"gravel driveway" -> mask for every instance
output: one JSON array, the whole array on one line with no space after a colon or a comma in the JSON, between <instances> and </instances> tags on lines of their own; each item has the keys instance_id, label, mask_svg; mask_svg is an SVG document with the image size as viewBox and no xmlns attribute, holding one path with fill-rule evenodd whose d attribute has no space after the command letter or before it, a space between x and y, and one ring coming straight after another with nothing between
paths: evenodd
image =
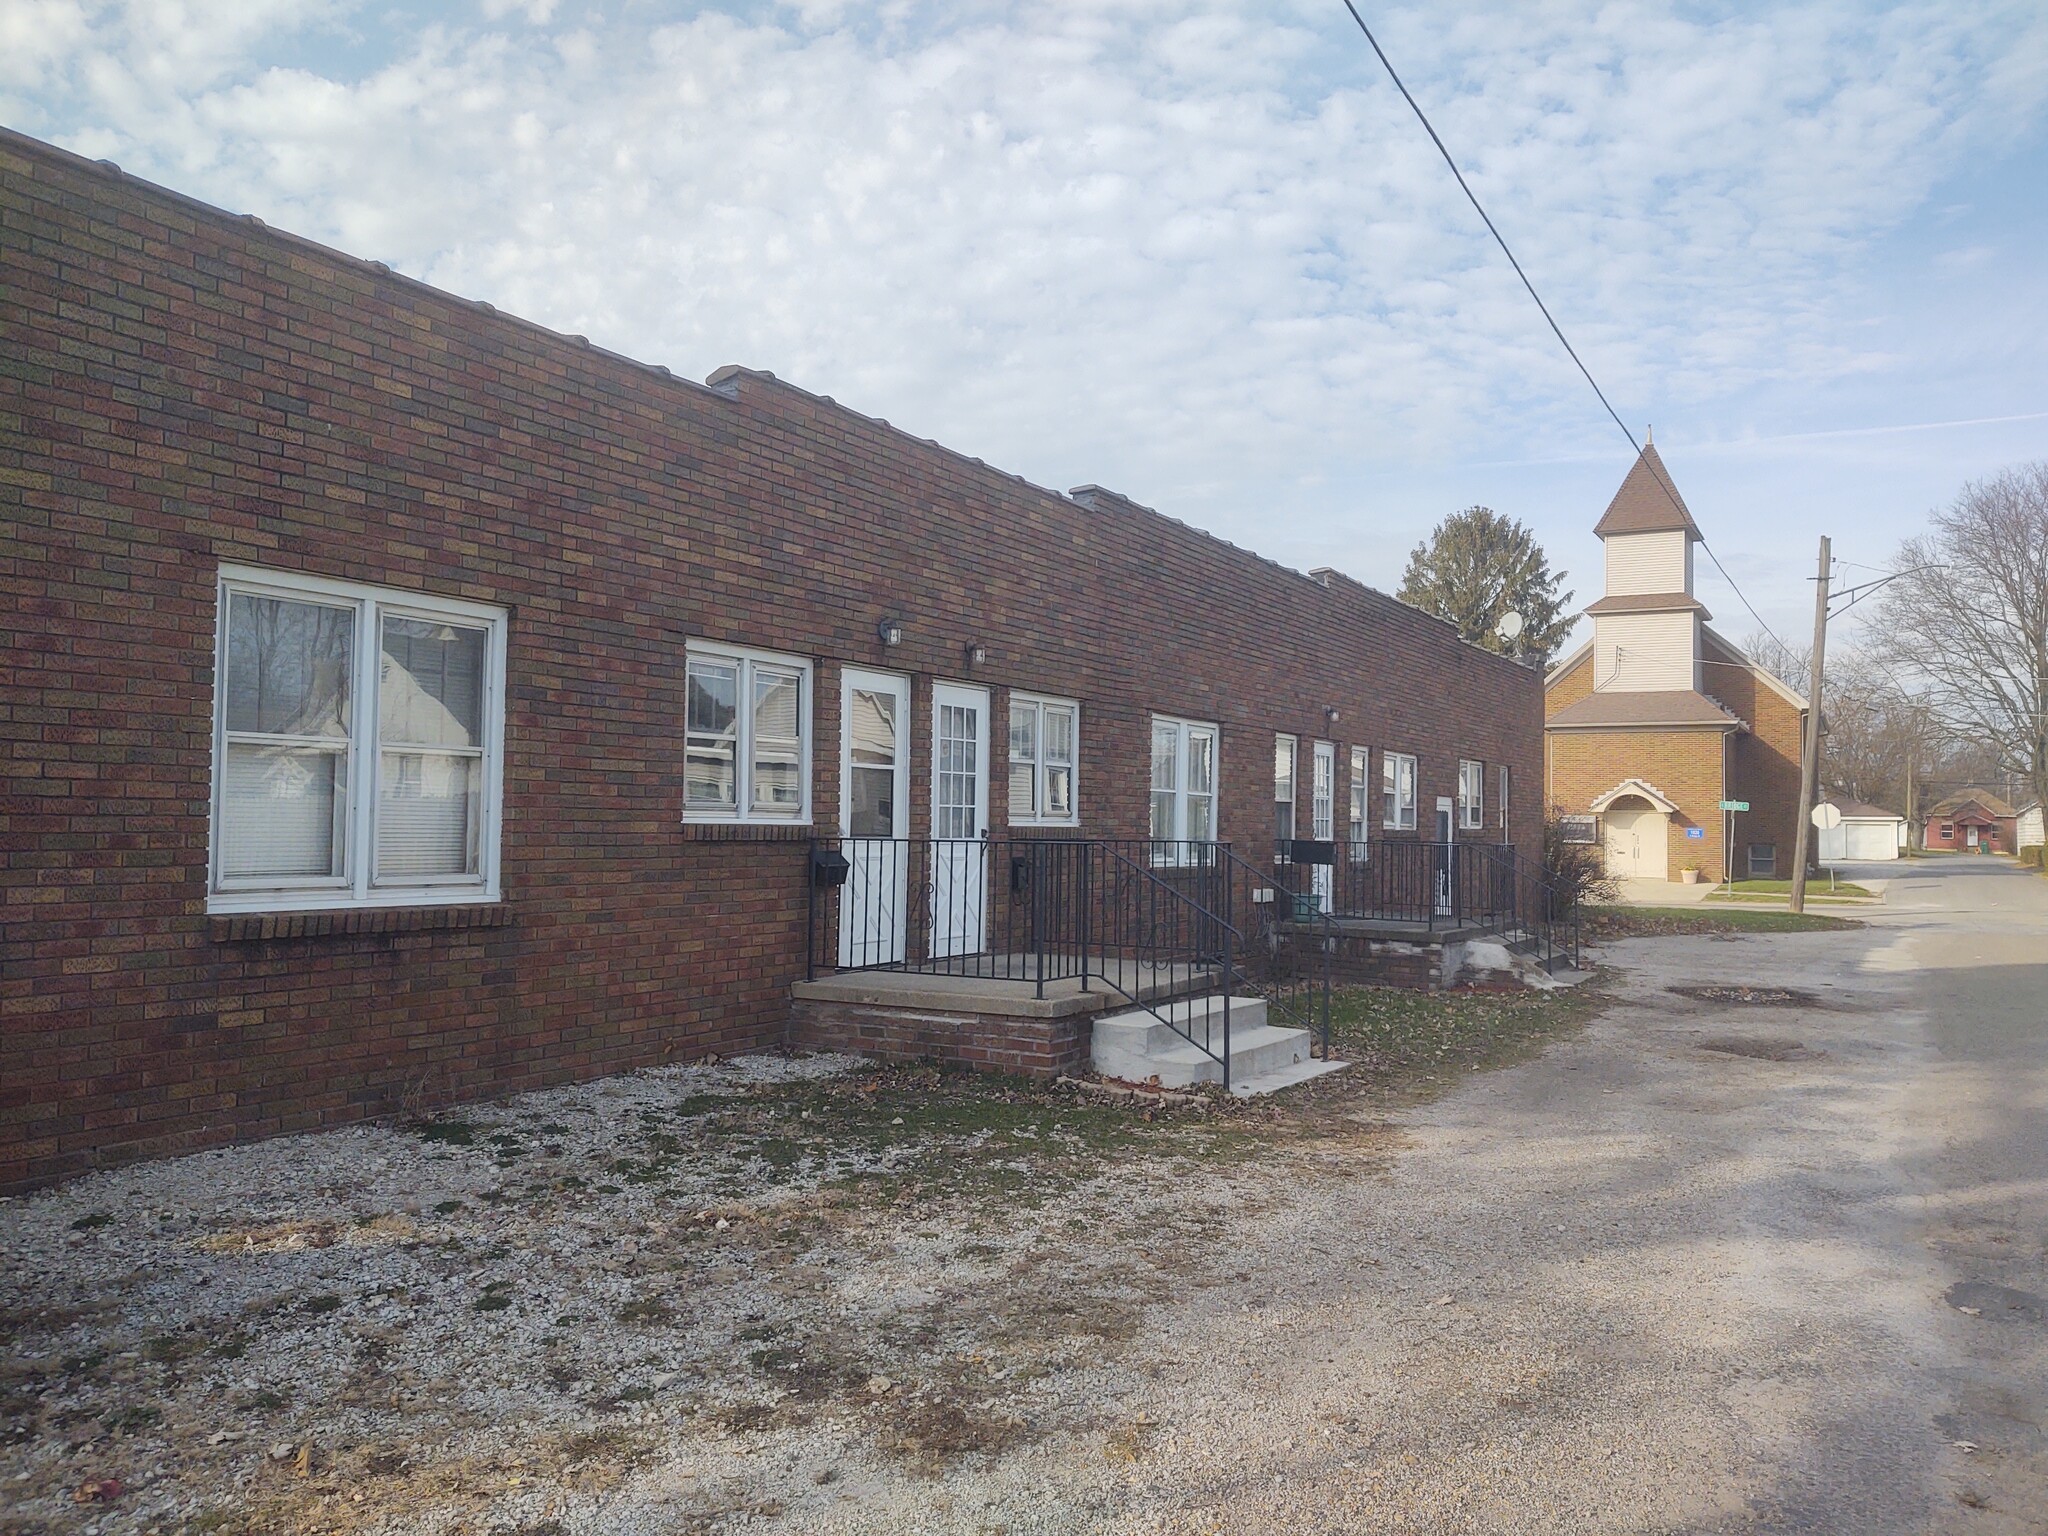
<instances>
[{"instance_id":1,"label":"gravel driveway","mask_svg":"<svg viewBox=\"0 0 2048 1536\"><path fill-rule=\"evenodd\" d=\"M1020 1152L1007 1194L835 1205L828 1181L766 1178L812 1118L761 1142L765 1163L689 1169L617 1218L656 1168L664 1113L771 1093L787 1117L842 1112L800 1097L852 1070L837 1059L685 1068L540 1096L465 1124L456 1147L385 1129L306 1138L100 1175L0 1210L11 1326L48 1346L16 1360L10 1391L39 1393L40 1438L0 1447L0 1530L429 1531L524 1536L590 1532L1372 1532L2041 1531L2035 1471L1953 1430L1968 1330L1985 1324L1919 1228L1928 1198L1908 1097L1931 1061L1915 971L1881 923L1860 931L1630 940L1608 946L1611 1001L1588 1029L1383 1124L1360 1116L1343 1142L1242 1158L1200 1125L1145 1153L1040 1105L958 1137ZM520 1201L518 1147L613 1169L603 1231ZM82 1365L50 1344L113 1328L49 1275L66 1266L101 1273L129 1326L110 1356ZM98 1416L83 1441L122 1487L98 1501L63 1443L65 1403ZM106 1435L105 1404L126 1392L143 1417ZM899 1152L854 1137L831 1154L886 1163ZM163 1310L138 1329L137 1296Z\"/></svg>"}]
</instances>

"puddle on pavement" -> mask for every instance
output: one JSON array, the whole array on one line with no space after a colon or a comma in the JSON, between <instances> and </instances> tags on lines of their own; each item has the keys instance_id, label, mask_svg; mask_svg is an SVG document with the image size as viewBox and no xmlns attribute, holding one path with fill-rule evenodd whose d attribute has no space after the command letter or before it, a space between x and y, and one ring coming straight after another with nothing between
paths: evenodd
<instances>
[{"instance_id":1,"label":"puddle on pavement","mask_svg":"<svg viewBox=\"0 0 2048 1536\"><path fill-rule=\"evenodd\" d=\"M1781 1038L1741 1036L1723 1036L1702 1040L1699 1048L1707 1051L1753 1059L1783 1062L1811 1060L1821 1054L1807 1048L1800 1042Z\"/></svg>"},{"instance_id":2,"label":"puddle on pavement","mask_svg":"<svg viewBox=\"0 0 2048 1536\"><path fill-rule=\"evenodd\" d=\"M1952 1285L1943 1295L1947 1303L1958 1310L1990 1320L2033 1322L2037 1324L2048 1322L2048 1300L2032 1293L1980 1280L1967 1280Z\"/></svg>"}]
</instances>

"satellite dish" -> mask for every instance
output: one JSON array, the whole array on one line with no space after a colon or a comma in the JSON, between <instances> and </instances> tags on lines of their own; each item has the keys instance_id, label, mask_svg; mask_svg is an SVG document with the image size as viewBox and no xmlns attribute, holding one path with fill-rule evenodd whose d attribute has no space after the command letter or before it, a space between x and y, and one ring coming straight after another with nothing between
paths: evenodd
<instances>
[{"instance_id":1,"label":"satellite dish","mask_svg":"<svg viewBox=\"0 0 2048 1536\"><path fill-rule=\"evenodd\" d=\"M1501 640L1511 642L1521 635L1524 627L1523 617L1518 611L1510 610L1502 615L1496 626L1496 633Z\"/></svg>"},{"instance_id":2,"label":"satellite dish","mask_svg":"<svg viewBox=\"0 0 2048 1536\"><path fill-rule=\"evenodd\" d=\"M1811 821L1816 828L1823 830L1831 830L1841 825L1843 818L1840 808L1832 803L1823 802L1815 805L1811 813Z\"/></svg>"}]
</instances>

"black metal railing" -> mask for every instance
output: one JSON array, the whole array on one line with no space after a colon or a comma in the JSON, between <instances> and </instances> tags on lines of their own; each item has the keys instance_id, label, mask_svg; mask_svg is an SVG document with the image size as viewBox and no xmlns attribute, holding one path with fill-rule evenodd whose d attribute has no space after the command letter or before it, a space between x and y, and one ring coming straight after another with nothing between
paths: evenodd
<instances>
[{"instance_id":1,"label":"black metal railing","mask_svg":"<svg viewBox=\"0 0 2048 1536\"><path fill-rule=\"evenodd\" d=\"M1333 962L1351 919L1485 933L1544 962L1579 961L1579 913L1537 866L1509 845L1388 840L1292 843L1269 871L1222 843L1031 837L969 840L822 838L811 841L806 973L888 970L1028 983L1040 998L1052 982L1104 988L1143 1008L1223 1066L1228 1087L1232 996L1243 989L1265 1000L1270 1015L1309 1032L1328 1058Z\"/></svg>"},{"instance_id":2,"label":"black metal railing","mask_svg":"<svg viewBox=\"0 0 2048 1536\"><path fill-rule=\"evenodd\" d=\"M1470 930L1494 937L1547 963L1564 958L1576 967L1581 956L1577 905L1543 868L1509 844L1474 841L1443 842L1396 838L1337 843L1332 908L1335 917L1413 924L1427 931Z\"/></svg>"},{"instance_id":3,"label":"black metal railing","mask_svg":"<svg viewBox=\"0 0 2048 1536\"><path fill-rule=\"evenodd\" d=\"M1137 839L921 839L823 838L812 840L807 971L902 970L1033 983L1041 996L1046 982L1099 976L1104 958L1126 957L1135 950L1189 950L1209 941L1202 928L1217 884L1218 844Z\"/></svg>"},{"instance_id":4,"label":"black metal railing","mask_svg":"<svg viewBox=\"0 0 2048 1536\"><path fill-rule=\"evenodd\" d=\"M1323 878L1321 871L1334 871L1334 862L1324 863L1330 844L1295 844L1307 853L1299 860L1289 855L1270 872L1250 863L1226 848L1221 854L1226 909L1237 933L1236 957L1225 973L1226 986L1250 988L1266 1000L1269 1014L1294 1027L1308 1030L1321 1059L1330 1059L1332 966L1337 944L1332 905L1334 878Z\"/></svg>"},{"instance_id":5,"label":"black metal railing","mask_svg":"<svg viewBox=\"0 0 2048 1536\"><path fill-rule=\"evenodd\" d=\"M1041 998L1048 984L1071 980L1084 990L1103 987L1145 1010L1221 1065L1227 1089L1234 1006L1245 993L1263 999L1275 1021L1310 1030L1318 1055L1330 1053L1331 962L1335 946L1326 889L1304 865L1263 871L1218 842L1038 838L972 840L819 839L812 843L807 971L898 971L1029 983Z\"/></svg>"}]
</instances>

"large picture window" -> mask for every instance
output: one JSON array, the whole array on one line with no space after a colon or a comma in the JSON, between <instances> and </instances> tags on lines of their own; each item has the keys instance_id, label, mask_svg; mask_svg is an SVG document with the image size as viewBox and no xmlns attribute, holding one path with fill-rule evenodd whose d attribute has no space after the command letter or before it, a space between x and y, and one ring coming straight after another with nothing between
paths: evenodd
<instances>
[{"instance_id":1,"label":"large picture window","mask_svg":"<svg viewBox=\"0 0 2048 1536\"><path fill-rule=\"evenodd\" d=\"M1413 755L1383 752L1381 756L1382 772L1382 811L1384 827L1389 830L1414 830L1416 826L1416 784L1417 760Z\"/></svg>"},{"instance_id":2,"label":"large picture window","mask_svg":"<svg viewBox=\"0 0 2048 1536\"><path fill-rule=\"evenodd\" d=\"M219 588L209 910L235 912L496 899L502 742L505 617L501 608L236 566L222 571Z\"/></svg>"},{"instance_id":3,"label":"large picture window","mask_svg":"<svg viewBox=\"0 0 2048 1536\"><path fill-rule=\"evenodd\" d=\"M1212 841L1217 837L1216 806L1218 728L1213 724L1154 716L1152 726L1150 809L1150 835L1155 842L1167 843Z\"/></svg>"},{"instance_id":4,"label":"large picture window","mask_svg":"<svg viewBox=\"0 0 2048 1536\"><path fill-rule=\"evenodd\" d=\"M1078 705L1073 702L1012 693L1009 710L1009 818L1013 825L1075 825L1078 819L1075 778L1078 743Z\"/></svg>"},{"instance_id":5,"label":"large picture window","mask_svg":"<svg viewBox=\"0 0 2048 1536\"><path fill-rule=\"evenodd\" d=\"M801 659L692 643L687 655L684 814L687 821L802 823L809 817L811 700L809 664Z\"/></svg>"}]
</instances>

